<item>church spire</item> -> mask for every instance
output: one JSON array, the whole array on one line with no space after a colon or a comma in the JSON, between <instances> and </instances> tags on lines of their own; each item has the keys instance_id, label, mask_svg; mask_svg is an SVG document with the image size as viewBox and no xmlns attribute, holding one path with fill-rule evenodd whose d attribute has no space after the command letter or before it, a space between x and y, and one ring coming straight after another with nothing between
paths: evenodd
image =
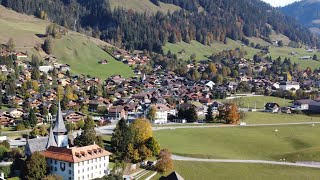
<instances>
[{"instance_id":1,"label":"church spire","mask_svg":"<svg viewBox=\"0 0 320 180\"><path fill-rule=\"evenodd\" d=\"M53 126L50 126L50 130L48 140L46 147L47 150L50 146L57 146L57 144L54 138L52 127Z\"/></svg>"},{"instance_id":2,"label":"church spire","mask_svg":"<svg viewBox=\"0 0 320 180\"><path fill-rule=\"evenodd\" d=\"M65 124L63 120L61 109L60 100L58 106L58 111L56 115L56 119L53 131L55 133L67 133L67 130Z\"/></svg>"}]
</instances>

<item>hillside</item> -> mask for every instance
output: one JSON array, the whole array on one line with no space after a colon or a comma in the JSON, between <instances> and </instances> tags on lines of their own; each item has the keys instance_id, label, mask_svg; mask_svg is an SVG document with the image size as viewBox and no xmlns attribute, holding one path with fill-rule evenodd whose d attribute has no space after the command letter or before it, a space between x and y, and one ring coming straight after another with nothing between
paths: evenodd
<instances>
[{"instance_id":1,"label":"hillside","mask_svg":"<svg viewBox=\"0 0 320 180\"><path fill-rule=\"evenodd\" d=\"M24 51L28 50L32 51L37 43L42 44L43 40L35 35L39 34L43 34L47 25L49 25L49 22L38 19L31 16L23 15L11 10L9 10L2 6L0 6L0 44L4 44L10 39L8 38L13 38L17 49Z\"/></svg>"},{"instance_id":2,"label":"hillside","mask_svg":"<svg viewBox=\"0 0 320 180\"><path fill-rule=\"evenodd\" d=\"M72 34L64 37L62 39L56 40L53 54L58 58L60 62L65 63L70 65L73 73L80 74L84 74L99 77L105 79L110 76L119 74L125 77L130 77L134 75L132 70L129 66L124 64L121 62L117 61L111 56L100 48L95 44L88 38L82 35L76 34ZM103 65L97 63L102 60L107 60L109 64Z\"/></svg>"},{"instance_id":3,"label":"hillside","mask_svg":"<svg viewBox=\"0 0 320 180\"><path fill-rule=\"evenodd\" d=\"M320 1L318 0L303 0L291 4L281 8L281 11L286 14L286 15L291 16L306 26L311 29L311 31L318 33L320 33Z\"/></svg>"},{"instance_id":4,"label":"hillside","mask_svg":"<svg viewBox=\"0 0 320 180\"><path fill-rule=\"evenodd\" d=\"M62 0L50 1L35 0L31 1L27 0L13 0L9 1L2 1L2 4L17 11L38 16L44 18L48 17L51 20L62 25L82 32L86 31L105 41L126 49L132 50L136 49L141 50L146 50L163 53L163 45L168 42L173 44L183 41L187 43L193 40L205 45L211 45L215 41L223 42L227 38L237 41L244 37L257 38L263 38L270 42L272 29L276 32L284 35L292 41L298 42L302 42L309 45L317 45L318 41L310 32L309 30L291 18L284 15L277 9L259 0L227 0L223 1L213 0L124 0L117 1L113 0L108 1L102 0L82 0L66 1ZM176 10L181 9L170 14L166 13L169 10ZM153 13L159 10L165 13ZM114 8L119 6L125 8Z\"/></svg>"},{"instance_id":5,"label":"hillside","mask_svg":"<svg viewBox=\"0 0 320 180\"><path fill-rule=\"evenodd\" d=\"M128 77L133 75L133 71L129 66L117 61L107 53L98 47L108 45L108 44L100 40L82 35L78 33L70 31L68 35L60 39L55 40L54 54L58 59L60 63L66 63L70 65L73 73L82 74L86 74L103 78L106 78L115 74L119 74ZM5 44L12 37L16 45L15 49L19 51L28 52L29 55L35 54L45 56L44 52L40 53L34 48L37 44L43 44L44 39L39 37L45 33L46 26L51 22L38 19L32 16L21 14L11 10L9 10L2 6L0 6L0 43ZM106 65L99 65L98 61L106 59L109 63Z\"/></svg>"},{"instance_id":6,"label":"hillside","mask_svg":"<svg viewBox=\"0 0 320 180\"><path fill-rule=\"evenodd\" d=\"M122 7L129 10L129 9L142 13L146 12L151 13L155 13L158 11L160 11L164 13L171 12L181 9L180 7L170 4L160 3L160 6L158 6L154 4L148 0L110 0L110 4L112 9L116 8L117 7Z\"/></svg>"}]
</instances>

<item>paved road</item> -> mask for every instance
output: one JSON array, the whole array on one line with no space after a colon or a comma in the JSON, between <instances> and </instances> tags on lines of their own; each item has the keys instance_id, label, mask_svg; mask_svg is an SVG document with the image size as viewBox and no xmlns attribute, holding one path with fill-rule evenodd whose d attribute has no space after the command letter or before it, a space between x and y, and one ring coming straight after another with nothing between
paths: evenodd
<instances>
[{"instance_id":1,"label":"paved road","mask_svg":"<svg viewBox=\"0 0 320 180\"><path fill-rule=\"evenodd\" d=\"M172 159L174 160L181 161L192 161L205 162L209 162L228 163L245 163L262 164L266 164L281 165L292 166L303 167L320 168L320 166L319 165L307 164L298 163L282 162L273 161L259 160L247 160L229 159L205 159L197 158L185 157L174 155L172 155Z\"/></svg>"},{"instance_id":2,"label":"paved road","mask_svg":"<svg viewBox=\"0 0 320 180\"><path fill-rule=\"evenodd\" d=\"M301 122L299 123L282 123L264 124L247 124L246 126L232 125L220 124L222 125L206 125L200 126L202 125L190 126L171 126L153 127L154 132L156 130L163 130L170 129L174 130L175 129L192 128L219 128L236 127L250 127L267 126L278 126L295 125L305 125L320 124L320 122Z\"/></svg>"}]
</instances>

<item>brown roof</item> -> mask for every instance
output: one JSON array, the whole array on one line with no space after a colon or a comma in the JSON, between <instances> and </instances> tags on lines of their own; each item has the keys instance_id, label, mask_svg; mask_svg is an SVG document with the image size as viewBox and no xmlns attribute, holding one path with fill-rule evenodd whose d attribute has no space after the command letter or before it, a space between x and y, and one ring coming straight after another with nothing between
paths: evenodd
<instances>
[{"instance_id":1,"label":"brown roof","mask_svg":"<svg viewBox=\"0 0 320 180\"><path fill-rule=\"evenodd\" d=\"M45 157L48 158L67 162L71 162L75 163L76 162L80 162L97 158L111 155L111 153L99 147L98 145L94 144L95 145L91 145L82 147L64 148L66 147L56 147L52 146L50 147L46 150L40 153Z\"/></svg>"}]
</instances>

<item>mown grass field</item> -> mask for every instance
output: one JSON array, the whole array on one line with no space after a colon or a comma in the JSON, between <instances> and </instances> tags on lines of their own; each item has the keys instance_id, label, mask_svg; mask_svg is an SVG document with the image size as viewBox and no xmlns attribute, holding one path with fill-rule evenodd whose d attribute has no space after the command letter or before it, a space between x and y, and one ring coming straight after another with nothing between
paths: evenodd
<instances>
[{"instance_id":1,"label":"mown grass field","mask_svg":"<svg viewBox=\"0 0 320 180\"><path fill-rule=\"evenodd\" d=\"M74 34L70 35L67 35L61 39L55 40L54 55L56 55L59 60L59 62L69 64L71 67L71 72L75 74L90 74L88 75L99 77L104 79L112 75L121 75L125 77L129 77L134 75L132 70L129 66L124 64L121 62L117 61L111 56L100 48L88 38L81 35ZM108 64L104 65L98 64L98 62L104 59L108 61Z\"/></svg>"},{"instance_id":2,"label":"mown grass field","mask_svg":"<svg viewBox=\"0 0 320 180\"><path fill-rule=\"evenodd\" d=\"M110 3L112 9L116 8L117 7L123 7L127 9L131 9L137 12L143 13L146 12L151 13L155 13L158 11L160 11L164 13L171 12L173 12L180 9L181 8L172 4L168 4L160 2L160 6L157 6L154 4L149 0L111 0Z\"/></svg>"},{"instance_id":3,"label":"mown grass field","mask_svg":"<svg viewBox=\"0 0 320 180\"><path fill-rule=\"evenodd\" d=\"M0 43L5 44L11 37L15 43L15 48L20 51L27 52L30 54L34 54L34 48L37 43L42 44L43 40L35 35L40 34L44 34L47 26L51 22L41 20L36 18L15 12L16 11L9 10L2 6L0 6Z\"/></svg>"},{"instance_id":4,"label":"mown grass field","mask_svg":"<svg viewBox=\"0 0 320 180\"><path fill-rule=\"evenodd\" d=\"M174 170L178 172L184 179L193 180L210 180L214 179L225 180L272 180L300 180L304 179L313 180L318 180L320 176L320 172L319 169L308 168L300 167L295 167L276 165L252 164L223 163L197 162L174 161ZM152 179L157 180L162 176L159 174Z\"/></svg>"},{"instance_id":5,"label":"mown grass field","mask_svg":"<svg viewBox=\"0 0 320 180\"><path fill-rule=\"evenodd\" d=\"M320 142L317 135L320 133L320 125L314 125L316 126L308 125L273 126L253 127L238 127L222 128L180 129L155 131L154 134L156 138L160 143L162 148L168 148L175 154L186 156L206 158L231 159L244 159L277 160L284 158L288 158L292 161L305 160L303 156L301 155L303 151L314 150L313 153L320 148ZM316 156L313 160L316 161L320 161L320 156ZM297 153L301 156L292 156ZM275 131L277 128L278 132Z\"/></svg>"},{"instance_id":6,"label":"mown grass field","mask_svg":"<svg viewBox=\"0 0 320 180\"><path fill-rule=\"evenodd\" d=\"M224 50L232 50L236 48L240 48L246 50L248 54L247 53L247 58L252 58L255 53L259 51L258 50L248 47L242 47L242 43L228 39L226 44L219 42L215 42L210 46L206 46L196 41L192 41L189 43L181 42L175 43L177 44L167 43L164 47L164 52L168 53L169 49L172 53L177 54L177 55L179 59L188 60L192 54L195 54L197 60L206 60L212 54L221 52ZM182 50L186 51L182 53L181 54Z\"/></svg>"},{"instance_id":7,"label":"mown grass field","mask_svg":"<svg viewBox=\"0 0 320 180\"><path fill-rule=\"evenodd\" d=\"M281 107L286 106L290 106L292 101L292 100L281 98L269 96L253 96L251 97L241 97L234 99L229 100L225 99L221 101L226 102L234 102L243 108L251 108L264 109L265 104L270 102L270 103L274 102L279 104Z\"/></svg>"},{"instance_id":8,"label":"mown grass field","mask_svg":"<svg viewBox=\"0 0 320 180\"><path fill-rule=\"evenodd\" d=\"M320 117L316 117L303 115L293 114L279 114L275 113L257 112L247 112L246 115L245 119L243 121L247 123L248 124L267 124L286 123L306 122L320 122Z\"/></svg>"}]
</instances>

